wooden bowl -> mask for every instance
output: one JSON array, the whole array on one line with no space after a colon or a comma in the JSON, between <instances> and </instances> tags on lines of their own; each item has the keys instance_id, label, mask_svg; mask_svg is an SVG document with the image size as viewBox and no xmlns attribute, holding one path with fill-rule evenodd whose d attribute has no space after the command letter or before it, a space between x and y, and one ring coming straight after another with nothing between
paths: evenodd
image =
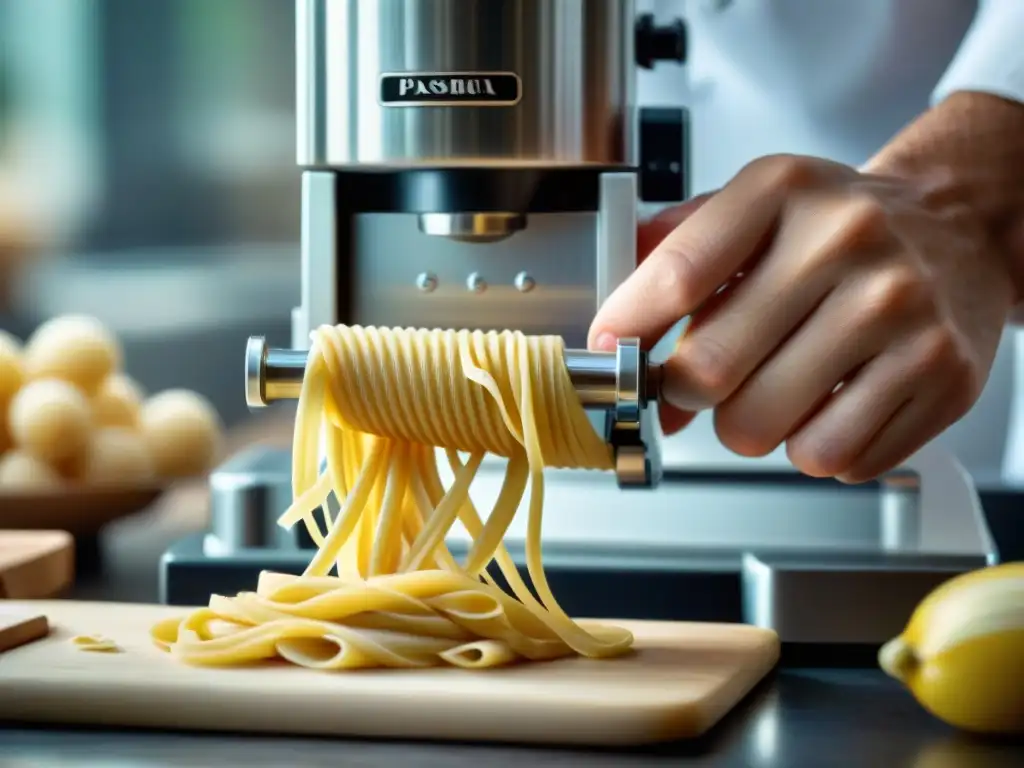
<instances>
[{"instance_id":1,"label":"wooden bowl","mask_svg":"<svg viewBox=\"0 0 1024 768\"><path fill-rule=\"evenodd\" d=\"M164 489L155 485L125 488L99 488L77 489L56 493L0 493L0 530L62 530L77 536L93 535L110 522L143 511L157 501Z\"/></svg>"}]
</instances>

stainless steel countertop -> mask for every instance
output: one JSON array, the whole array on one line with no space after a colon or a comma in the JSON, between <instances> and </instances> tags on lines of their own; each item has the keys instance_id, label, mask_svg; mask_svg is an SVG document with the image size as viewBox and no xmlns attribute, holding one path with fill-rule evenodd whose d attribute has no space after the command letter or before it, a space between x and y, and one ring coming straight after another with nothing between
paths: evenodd
<instances>
[{"instance_id":1,"label":"stainless steel countertop","mask_svg":"<svg viewBox=\"0 0 1024 768\"><path fill-rule=\"evenodd\" d=\"M500 746L271 738L257 737L0 728L0 766L86 766L158 768L234 765L259 766L411 766L447 768L503 766L640 766L661 764L747 768L822 768L852 766L871 768L997 768L1024 765L1024 744L977 743L956 734L924 713L913 701L879 673L848 670L784 670L758 690L703 741L642 752L592 752Z\"/></svg>"}]
</instances>

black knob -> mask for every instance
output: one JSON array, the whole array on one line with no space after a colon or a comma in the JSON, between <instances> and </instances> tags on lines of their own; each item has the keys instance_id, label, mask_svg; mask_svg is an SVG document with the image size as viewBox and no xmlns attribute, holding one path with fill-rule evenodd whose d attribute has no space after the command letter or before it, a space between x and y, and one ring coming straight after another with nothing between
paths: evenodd
<instances>
[{"instance_id":1,"label":"black knob","mask_svg":"<svg viewBox=\"0 0 1024 768\"><path fill-rule=\"evenodd\" d=\"M637 20L635 30L635 53L637 65L646 69L652 69L657 61L674 61L681 64L685 62L687 50L687 41L686 28L682 19L677 19L668 25L660 26L655 23L653 14L643 14Z\"/></svg>"}]
</instances>

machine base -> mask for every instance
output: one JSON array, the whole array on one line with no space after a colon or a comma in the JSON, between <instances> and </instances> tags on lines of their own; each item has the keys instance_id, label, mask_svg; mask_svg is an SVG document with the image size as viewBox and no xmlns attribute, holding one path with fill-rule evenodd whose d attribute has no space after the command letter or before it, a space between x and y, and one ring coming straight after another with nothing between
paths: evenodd
<instances>
[{"instance_id":1,"label":"machine base","mask_svg":"<svg viewBox=\"0 0 1024 768\"><path fill-rule=\"evenodd\" d=\"M832 644L877 646L900 632L917 603L939 584L957 574L985 566L985 558L966 556L932 556L927 558L866 553L836 553L829 555L777 551L761 554L705 551L677 552L670 558L652 559L623 552L551 547L545 550L545 573L563 608L572 616L747 623L776 629L784 642L811 645ZM253 589L262 570L300 574L310 560L309 550L253 550L212 557L205 552L203 533L176 542L163 556L161 564L161 600L167 605L205 605L211 593L230 594ZM510 547L525 577L521 547ZM455 542L450 547L458 559L466 549Z\"/></svg>"},{"instance_id":2,"label":"machine base","mask_svg":"<svg viewBox=\"0 0 1024 768\"><path fill-rule=\"evenodd\" d=\"M572 615L600 618L625 618L748 623L774 629L787 644L876 646L900 632L917 603L940 583L958 574L986 565L985 557L961 555L933 556L842 552L828 554L776 550L758 554L729 551L677 551L670 556L653 557L610 548L553 546L545 548L545 572L563 608ZM160 586L162 602L175 605L205 605L211 593L230 594L253 589L262 570L301 574L311 557L308 550L250 550L210 556L201 533L176 542L161 560ZM512 554L524 575L522 547L511 546ZM454 541L450 546L457 558L465 554L465 547Z\"/></svg>"}]
</instances>

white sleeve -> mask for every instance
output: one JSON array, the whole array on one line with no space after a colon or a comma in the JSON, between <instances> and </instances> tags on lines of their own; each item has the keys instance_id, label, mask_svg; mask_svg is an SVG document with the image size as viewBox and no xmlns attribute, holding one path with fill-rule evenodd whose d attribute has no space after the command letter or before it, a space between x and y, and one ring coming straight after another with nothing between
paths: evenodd
<instances>
[{"instance_id":1,"label":"white sleeve","mask_svg":"<svg viewBox=\"0 0 1024 768\"><path fill-rule=\"evenodd\" d=\"M1024 0L980 0L977 14L955 57L932 94L932 103L936 104L956 91L972 91L988 93L1011 100L1024 102Z\"/></svg>"}]
</instances>

